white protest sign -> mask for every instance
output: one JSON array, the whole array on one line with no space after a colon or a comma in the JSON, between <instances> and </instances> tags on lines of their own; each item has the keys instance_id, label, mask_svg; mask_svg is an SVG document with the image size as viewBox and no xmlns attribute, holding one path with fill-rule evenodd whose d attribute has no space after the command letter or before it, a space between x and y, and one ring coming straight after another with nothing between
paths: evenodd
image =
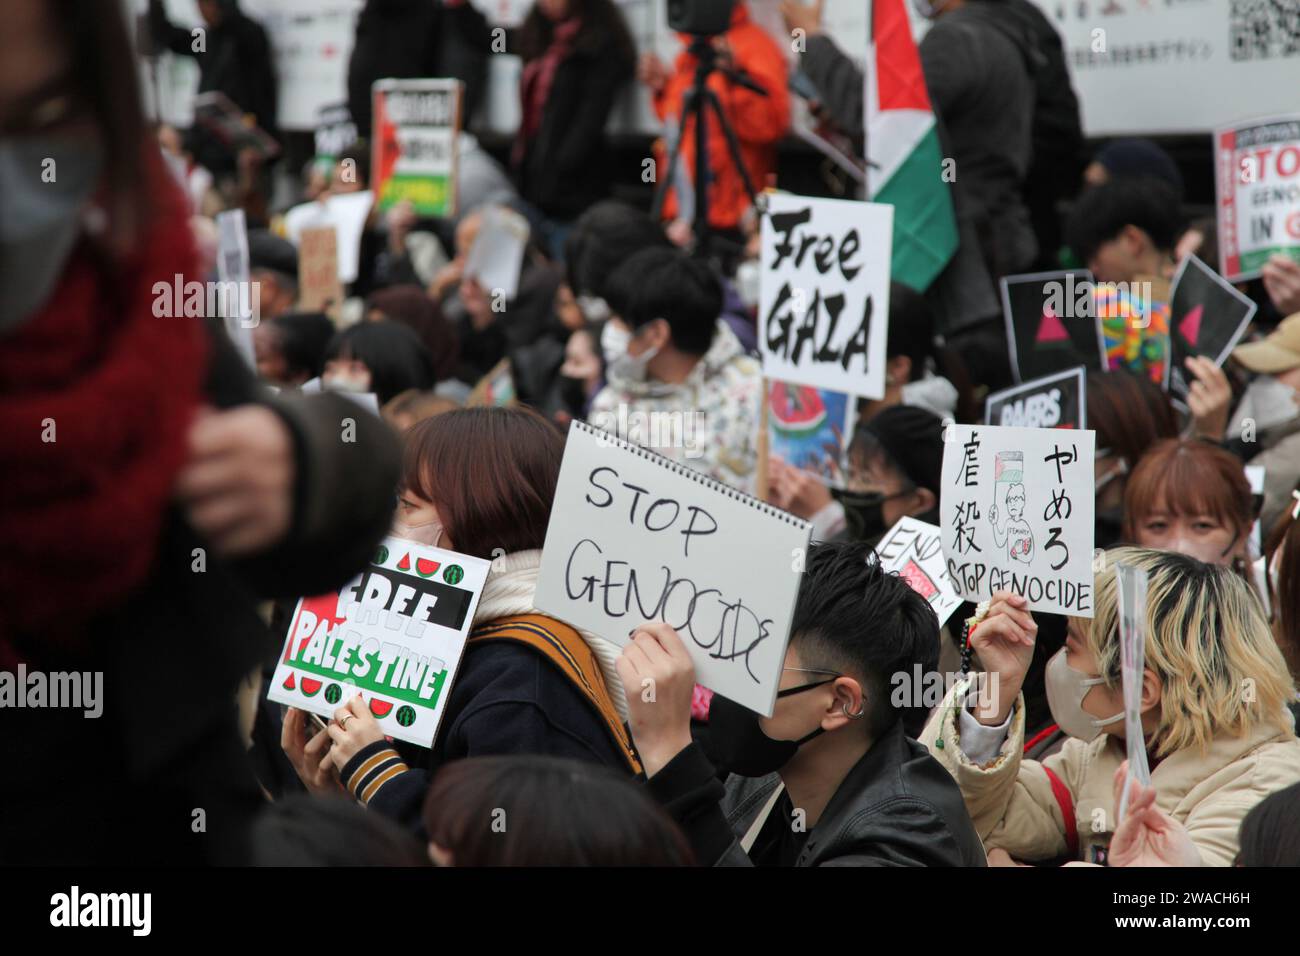
<instances>
[{"instance_id":1,"label":"white protest sign","mask_svg":"<svg viewBox=\"0 0 1300 956\"><path fill-rule=\"evenodd\" d=\"M217 274L221 284L218 300L225 331L250 369L257 369L252 330L260 321L260 297L250 278L250 259L244 210L240 208L218 213L216 219L218 234Z\"/></svg>"},{"instance_id":2,"label":"white protest sign","mask_svg":"<svg viewBox=\"0 0 1300 956\"><path fill-rule=\"evenodd\" d=\"M513 300L517 292L523 258L530 234L528 219L506 207L494 206L484 211L478 233L466 257L464 275L475 279L491 299L499 295L506 300Z\"/></svg>"},{"instance_id":3,"label":"white protest sign","mask_svg":"<svg viewBox=\"0 0 1300 956\"><path fill-rule=\"evenodd\" d=\"M1027 597L1029 609L1089 618L1093 616L1094 473L1095 431L1014 427L950 425L945 433L940 511L948 573L959 596L974 601L991 598L994 591L1005 590Z\"/></svg>"},{"instance_id":4,"label":"white protest sign","mask_svg":"<svg viewBox=\"0 0 1300 956\"><path fill-rule=\"evenodd\" d=\"M915 591L928 601L935 611L941 628L962 602L947 573L941 540L941 528L910 517L903 517L886 534L875 548L883 570L897 574Z\"/></svg>"},{"instance_id":5,"label":"white protest sign","mask_svg":"<svg viewBox=\"0 0 1300 956\"><path fill-rule=\"evenodd\" d=\"M429 747L435 738L490 566L489 561L396 538L387 538L370 564L337 592L299 599L268 692L268 699L329 717L360 692L385 734Z\"/></svg>"},{"instance_id":6,"label":"white protest sign","mask_svg":"<svg viewBox=\"0 0 1300 956\"><path fill-rule=\"evenodd\" d=\"M359 270L360 244L365 225L373 204L373 192L367 191L332 195L321 201L301 204L286 211L284 222L287 237L298 246L302 232L307 229L335 227L337 239L338 279L345 284L355 281Z\"/></svg>"},{"instance_id":7,"label":"white protest sign","mask_svg":"<svg viewBox=\"0 0 1300 956\"><path fill-rule=\"evenodd\" d=\"M1229 283L1257 277L1262 267L1272 255L1285 255L1300 261L1300 114L1223 127L1214 133L1220 272Z\"/></svg>"},{"instance_id":8,"label":"white protest sign","mask_svg":"<svg viewBox=\"0 0 1300 956\"><path fill-rule=\"evenodd\" d=\"M1142 570L1117 562L1115 577L1121 658L1122 689L1128 764L1127 777L1118 810L1118 819L1122 821L1127 807L1129 791L1127 779L1134 779L1144 786L1149 786L1151 779L1141 718L1141 703L1145 652L1147 576Z\"/></svg>"},{"instance_id":9,"label":"white protest sign","mask_svg":"<svg viewBox=\"0 0 1300 956\"><path fill-rule=\"evenodd\" d=\"M761 228L759 339L765 377L870 398L883 398L894 211L892 205L769 193Z\"/></svg>"},{"instance_id":10,"label":"white protest sign","mask_svg":"<svg viewBox=\"0 0 1300 956\"><path fill-rule=\"evenodd\" d=\"M534 600L538 609L622 646L635 626L660 619L676 629L693 657L698 682L757 712L772 714L802 569L812 525L663 457L577 420L569 431Z\"/></svg>"}]
</instances>

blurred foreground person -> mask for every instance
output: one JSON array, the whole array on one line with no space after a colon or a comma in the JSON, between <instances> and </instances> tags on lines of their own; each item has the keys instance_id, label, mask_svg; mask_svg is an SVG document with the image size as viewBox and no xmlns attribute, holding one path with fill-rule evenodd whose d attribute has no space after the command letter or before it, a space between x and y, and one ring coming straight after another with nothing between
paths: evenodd
<instances>
[{"instance_id":1,"label":"blurred foreground person","mask_svg":"<svg viewBox=\"0 0 1300 956\"><path fill-rule=\"evenodd\" d=\"M223 335L190 316L164 290L197 273L186 204L144 126L123 11L118 4L14 0L0 37L0 469L5 476L0 518L7 542L0 556L0 756L13 784L0 791L0 858L7 862L152 864L243 861L246 826L261 799L236 728L235 686L277 646L254 610L257 597L294 597L339 587L364 563L387 528L398 459L388 428L341 396L270 399ZM344 418L354 421L353 441L340 441Z\"/></svg>"}]
</instances>

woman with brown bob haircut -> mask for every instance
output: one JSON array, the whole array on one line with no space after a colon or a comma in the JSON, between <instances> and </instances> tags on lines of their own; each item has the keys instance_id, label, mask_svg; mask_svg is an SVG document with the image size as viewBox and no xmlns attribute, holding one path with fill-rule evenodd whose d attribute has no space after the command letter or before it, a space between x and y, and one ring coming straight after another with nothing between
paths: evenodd
<instances>
[{"instance_id":1,"label":"woman with brown bob haircut","mask_svg":"<svg viewBox=\"0 0 1300 956\"><path fill-rule=\"evenodd\" d=\"M563 453L564 437L532 409L475 408L454 410L416 424L406 435L402 484L393 534L412 541L490 560L491 569L476 610L473 628L431 751L389 742L359 696L340 709L327 731L333 743L328 762L340 772L337 782L329 772L307 782L314 789L337 789L339 782L357 799L419 832L421 810L433 771L456 758L489 755L547 755L606 765L627 772L640 771L617 704L624 692L613 665L617 647L536 610L533 599Z\"/></svg>"},{"instance_id":2,"label":"woman with brown bob haircut","mask_svg":"<svg viewBox=\"0 0 1300 956\"><path fill-rule=\"evenodd\" d=\"M1125 489L1123 529L1124 539L1142 547L1173 551L1210 563L1233 568L1254 586L1248 555L1250 533L1255 517L1252 493L1240 459L1215 444L1196 439L1168 439L1157 443L1143 456L1129 478Z\"/></svg>"}]
</instances>

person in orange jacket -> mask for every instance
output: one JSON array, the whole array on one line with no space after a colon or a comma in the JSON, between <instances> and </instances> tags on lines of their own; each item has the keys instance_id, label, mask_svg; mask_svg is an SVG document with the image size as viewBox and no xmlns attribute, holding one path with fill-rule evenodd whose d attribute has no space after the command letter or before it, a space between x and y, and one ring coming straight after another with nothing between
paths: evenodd
<instances>
[{"instance_id":1,"label":"person in orange jacket","mask_svg":"<svg viewBox=\"0 0 1300 956\"><path fill-rule=\"evenodd\" d=\"M712 40L718 52L718 66L740 71L768 92L763 97L728 78L722 70L712 73L708 81L738 139L742 157L754 188L762 190L776 171L776 145L788 128L790 115L786 62L776 42L751 19L746 2L740 0L733 9L730 28ZM715 230L736 231L750 204L740 173L734 167L723 132L715 117L709 116L706 145L712 182L708 195L708 224ZM653 107L671 135L675 137L684 99L693 82L697 58L686 48L677 55L671 71L652 51L642 55L637 76L651 91ZM681 201L675 188L669 187L662 212L666 222L683 221L669 231L684 238L689 232L692 205ZM694 119L688 121L678 164L679 174L693 183L695 155ZM655 143L656 176L673 176L667 168L668 146L662 138ZM681 33L683 43L689 45L691 37Z\"/></svg>"}]
</instances>

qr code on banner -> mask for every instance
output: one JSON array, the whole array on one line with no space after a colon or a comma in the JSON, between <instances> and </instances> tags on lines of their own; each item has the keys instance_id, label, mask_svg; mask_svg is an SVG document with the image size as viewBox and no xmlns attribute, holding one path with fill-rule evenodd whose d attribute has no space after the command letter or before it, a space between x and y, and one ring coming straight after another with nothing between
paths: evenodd
<instances>
[{"instance_id":1,"label":"qr code on banner","mask_svg":"<svg viewBox=\"0 0 1300 956\"><path fill-rule=\"evenodd\" d=\"M1231 0L1230 19L1230 47L1232 60L1259 60L1300 55L1300 0Z\"/></svg>"}]
</instances>

